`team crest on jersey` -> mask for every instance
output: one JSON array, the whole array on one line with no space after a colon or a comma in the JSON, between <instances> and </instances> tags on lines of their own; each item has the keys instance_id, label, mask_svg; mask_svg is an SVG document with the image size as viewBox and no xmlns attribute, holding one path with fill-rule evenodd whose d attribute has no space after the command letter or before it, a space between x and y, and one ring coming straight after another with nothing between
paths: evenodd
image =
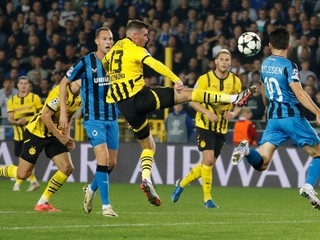
<instances>
[{"instance_id":1,"label":"team crest on jersey","mask_svg":"<svg viewBox=\"0 0 320 240\"><path fill-rule=\"evenodd\" d=\"M74 67L73 66L71 67L70 68L67 72L66 74L68 78L69 77L70 77L74 70Z\"/></svg>"},{"instance_id":2,"label":"team crest on jersey","mask_svg":"<svg viewBox=\"0 0 320 240\"><path fill-rule=\"evenodd\" d=\"M97 130L93 130L92 133L93 136L97 136L98 135L98 131Z\"/></svg>"},{"instance_id":3,"label":"team crest on jersey","mask_svg":"<svg viewBox=\"0 0 320 240\"><path fill-rule=\"evenodd\" d=\"M206 146L206 142L203 140L201 140L200 143L200 147L203 148Z\"/></svg>"},{"instance_id":4,"label":"team crest on jersey","mask_svg":"<svg viewBox=\"0 0 320 240\"><path fill-rule=\"evenodd\" d=\"M32 155L36 154L36 149L33 145L31 148L30 146L29 153L31 155Z\"/></svg>"}]
</instances>

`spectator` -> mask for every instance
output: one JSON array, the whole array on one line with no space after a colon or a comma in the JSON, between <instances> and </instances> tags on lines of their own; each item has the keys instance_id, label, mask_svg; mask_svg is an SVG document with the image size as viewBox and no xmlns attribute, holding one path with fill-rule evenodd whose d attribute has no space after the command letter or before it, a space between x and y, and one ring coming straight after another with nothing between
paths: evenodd
<instances>
[{"instance_id":1,"label":"spectator","mask_svg":"<svg viewBox=\"0 0 320 240\"><path fill-rule=\"evenodd\" d=\"M262 120L265 113L265 107L262 96L261 89L261 81L255 81L257 82L252 82L251 85L256 85L256 90L252 97L249 98L247 102L247 107L251 110L252 114L251 120Z\"/></svg>"},{"instance_id":2,"label":"spectator","mask_svg":"<svg viewBox=\"0 0 320 240\"><path fill-rule=\"evenodd\" d=\"M257 139L258 135L254 123L250 120L252 116L252 113L250 109L246 107L242 107L239 114L239 117L234 126L233 137L233 143L234 145L238 145L242 140L246 140L252 145L256 145L257 143Z\"/></svg>"},{"instance_id":3,"label":"spectator","mask_svg":"<svg viewBox=\"0 0 320 240\"><path fill-rule=\"evenodd\" d=\"M41 99L41 102L44 104L45 101L48 96L49 93L51 89L51 85L49 81L50 80L45 79L41 79L39 86L39 91L34 93L38 94Z\"/></svg>"},{"instance_id":4,"label":"spectator","mask_svg":"<svg viewBox=\"0 0 320 240\"><path fill-rule=\"evenodd\" d=\"M174 11L174 16L178 16L176 17L181 21L187 20L188 16L188 13L191 8L189 5L188 0L179 0L179 5Z\"/></svg>"},{"instance_id":5,"label":"spectator","mask_svg":"<svg viewBox=\"0 0 320 240\"><path fill-rule=\"evenodd\" d=\"M173 106L173 110L168 116L165 122L165 124L167 135L167 143L187 143L189 139L193 132L194 126L193 122L190 116L185 112L183 108L184 108L183 104L180 104Z\"/></svg>"},{"instance_id":6,"label":"spectator","mask_svg":"<svg viewBox=\"0 0 320 240\"><path fill-rule=\"evenodd\" d=\"M182 48L183 52L184 59L187 61L191 58L194 57L196 57L196 49L199 44L197 40L197 33L194 31L193 31L189 34L187 42L184 43Z\"/></svg>"},{"instance_id":7,"label":"spectator","mask_svg":"<svg viewBox=\"0 0 320 240\"><path fill-rule=\"evenodd\" d=\"M32 68L29 72L28 70L27 76L28 80L33 82L32 77L35 70L39 72L40 72L41 79L47 79L48 75L47 71L42 67L42 58L39 56L33 56L32 61ZM39 82L40 84L40 81Z\"/></svg>"},{"instance_id":8,"label":"spectator","mask_svg":"<svg viewBox=\"0 0 320 240\"><path fill-rule=\"evenodd\" d=\"M197 45L196 52L196 59L197 59L200 66L200 73L202 74L206 72L207 72L207 68L208 68L209 61L208 57L206 57L205 53L205 49L203 45L199 45L198 47Z\"/></svg>"},{"instance_id":9,"label":"spectator","mask_svg":"<svg viewBox=\"0 0 320 240\"><path fill-rule=\"evenodd\" d=\"M248 12L248 16L251 21L257 21L258 19L257 13L255 9L251 7L250 6L250 1L248 0L241 0L241 6L242 10L246 10Z\"/></svg>"},{"instance_id":10,"label":"spectator","mask_svg":"<svg viewBox=\"0 0 320 240\"><path fill-rule=\"evenodd\" d=\"M4 79L3 83L3 87L4 88L0 89L0 113L1 119L0 117L1 123L2 125L8 124L7 117L7 104L8 100L18 93L18 89L13 86L14 85L12 81L9 79Z\"/></svg>"},{"instance_id":11,"label":"spectator","mask_svg":"<svg viewBox=\"0 0 320 240\"><path fill-rule=\"evenodd\" d=\"M258 31L262 33L264 33L265 29L265 26L268 20L267 15L267 10L264 8L260 8L258 11L258 17L259 17L257 21L256 22L258 27Z\"/></svg>"},{"instance_id":12,"label":"spectator","mask_svg":"<svg viewBox=\"0 0 320 240\"><path fill-rule=\"evenodd\" d=\"M73 10L71 0L70 2L69 0L64 2L64 10L62 11L60 15L59 24L64 27L67 20L73 20L73 19L76 14L77 13Z\"/></svg>"},{"instance_id":13,"label":"spectator","mask_svg":"<svg viewBox=\"0 0 320 240\"><path fill-rule=\"evenodd\" d=\"M300 81L302 84L306 84L306 80L308 76L312 76L316 79L317 78L315 73L312 71L310 71L310 65L309 61L302 61L300 65L301 65L301 69L299 71L299 75Z\"/></svg>"}]
</instances>

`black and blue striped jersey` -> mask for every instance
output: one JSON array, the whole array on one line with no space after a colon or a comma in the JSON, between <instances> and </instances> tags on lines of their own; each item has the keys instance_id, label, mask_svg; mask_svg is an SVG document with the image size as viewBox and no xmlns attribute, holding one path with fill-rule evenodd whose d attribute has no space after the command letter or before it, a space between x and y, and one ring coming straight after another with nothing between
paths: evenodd
<instances>
[{"instance_id":1,"label":"black and blue striped jersey","mask_svg":"<svg viewBox=\"0 0 320 240\"><path fill-rule=\"evenodd\" d=\"M281 56L271 55L263 61L261 68L261 80L264 84L265 93L269 101L269 105L267 115L267 119L272 119L292 117L304 117L301 111L301 105L298 101L296 97L289 84L293 82L299 82L298 69L297 65L291 61Z\"/></svg>"},{"instance_id":2,"label":"black and blue striped jersey","mask_svg":"<svg viewBox=\"0 0 320 240\"><path fill-rule=\"evenodd\" d=\"M116 103L106 103L105 99L110 86L110 82L106 75L105 69L103 68L101 60L98 58L94 52L93 52L81 58L70 68L66 74L66 77L71 81L81 79L81 91L82 107L84 116L84 120L106 120L111 121L117 119L119 111Z\"/></svg>"}]
</instances>

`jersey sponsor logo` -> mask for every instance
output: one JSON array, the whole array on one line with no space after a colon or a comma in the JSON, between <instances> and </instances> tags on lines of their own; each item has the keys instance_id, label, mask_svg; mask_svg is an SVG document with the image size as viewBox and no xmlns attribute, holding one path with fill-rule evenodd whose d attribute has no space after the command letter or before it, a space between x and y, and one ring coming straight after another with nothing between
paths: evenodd
<instances>
[{"instance_id":1,"label":"jersey sponsor logo","mask_svg":"<svg viewBox=\"0 0 320 240\"><path fill-rule=\"evenodd\" d=\"M36 149L33 145L31 148L30 146L29 153L30 155L34 155L36 153Z\"/></svg>"},{"instance_id":2,"label":"jersey sponsor logo","mask_svg":"<svg viewBox=\"0 0 320 240\"><path fill-rule=\"evenodd\" d=\"M69 77L70 77L74 70L74 67L73 66L71 67L70 68L67 72L66 74L68 78Z\"/></svg>"},{"instance_id":3,"label":"jersey sponsor logo","mask_svg":"<svg viewBox=\"0 0 320 240\"><path fill-rule=\"evenodd\" d=\"M95 73L97 72L97 68L93 69L95 68L92 68L92 72Z\"/></svg>"},{"instance_id":4,"label":"jersey sponsor logo","mask_svg":"<svg viewBox=\"0 0 320 240\"><path fill-rule=\"evenodd\" d=\"M94 83L99 85L100 86L110 85L110 83L109 78L105 77L98 77L93 79Z\"/></svg>"}]
</instances>

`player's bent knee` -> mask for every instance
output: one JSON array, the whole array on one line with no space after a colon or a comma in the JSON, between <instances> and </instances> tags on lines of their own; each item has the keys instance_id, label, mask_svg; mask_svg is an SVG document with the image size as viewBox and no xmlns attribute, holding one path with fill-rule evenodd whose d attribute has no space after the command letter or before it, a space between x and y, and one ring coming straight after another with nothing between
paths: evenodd
<instances>
[{"instance_id":1,"label":"player's bent knee","mask_svg":"<svg viewBox=\"0 0 320 240\"><path fill-rule=\"evenodd\" d=\"M28 172L30 171L22 171L24 172L20 171L17 171L17 178L22 180L26 180L31 174L32 171Z\"/></svg>"},{"instance_id":2,"label":"player's bent knee","mask_svg":"<svg viewBox=\"0 0 320 240\"><path fill-rule=\"evenodd\" d=\"M70 176L73 171L74 171L74 167L72 165L68 165L70 166L67 166L62 169L59 170L65 174L65 175Z\"/></svg>"}]
</instances>

